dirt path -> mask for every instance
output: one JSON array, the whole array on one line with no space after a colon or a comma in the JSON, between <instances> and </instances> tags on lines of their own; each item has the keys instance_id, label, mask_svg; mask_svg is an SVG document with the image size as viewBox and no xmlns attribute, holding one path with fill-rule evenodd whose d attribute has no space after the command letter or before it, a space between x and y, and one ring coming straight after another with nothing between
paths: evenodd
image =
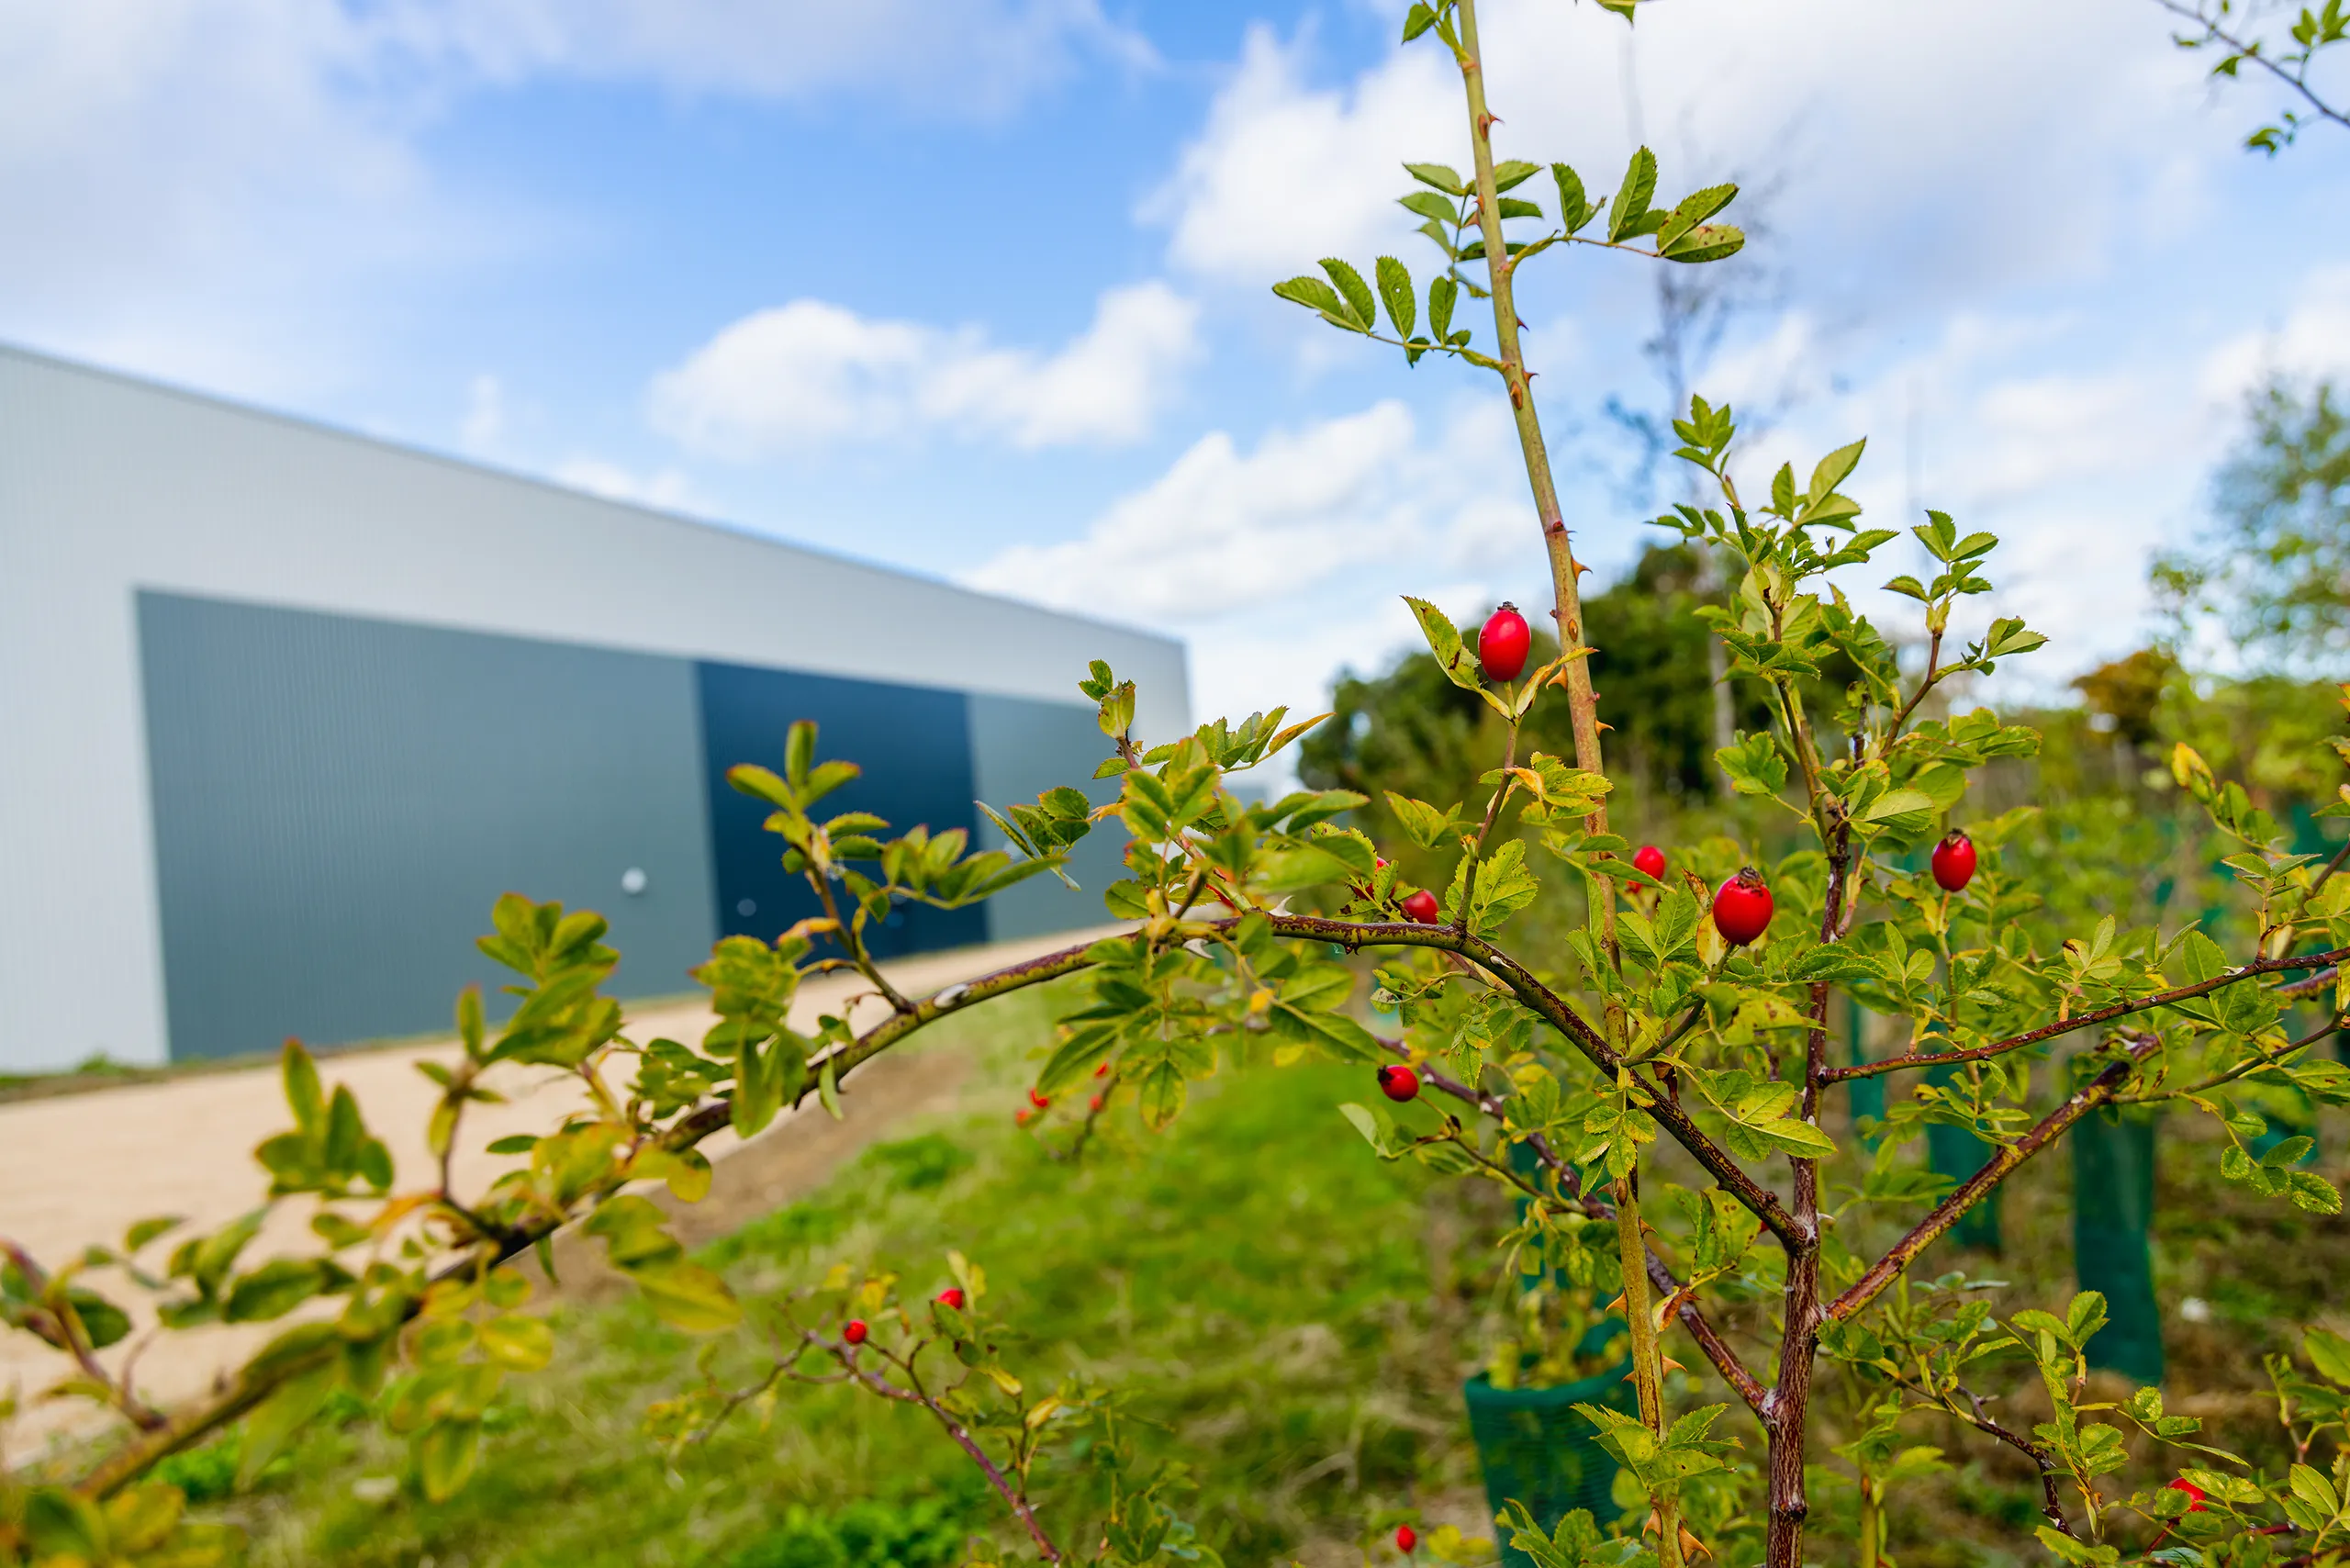
<instances>
[{"instance_id":1,"label":"dirt path","mask_svg":"<svg viewBox=\"0 0 2350 1568\"><path fill-rule=\"evenodd\" d=\"M198 1229L217 1226L259 1205L266 1182L251 1157L254 1145L290 1124L276 1069L268 1066L0 1105L0 1233L52 1268L93 1243L116 1244L132 1222L173 1214ZM711 1192L699 1205L677 1205L655 1188L688 1246L699 1245L814 1187L838 1164L906 1116L950 1106L968 1075L965 1061L912 1050L877 1057L843 1083L845 1120L834 1124L811 1101L746 1144L726 1130L700 1146L716 1165ZM416 1065L456 1058L453 1039L326 1058L319 1066L328 1087L347 1082L409 1187L431 1168L423 1130L438 1091ZM577 1079L543 1068L499 1067L483 1079L509 1101L468 1110L453 1166L454 1189L477 1192L513 1160L484 1152L501 1135L550 1128L585 1098ZM136 1361L137 1389L149 1400L167 1405L197 1394L287 1325L282 1321L155 1335ZM71 1369L65 1359L23 1333L0 1331L0 1391L19 1390L21 1414L8 1435L7 1458L18 1461L47 1439L88 1429L94 1413L83 1403L42 1404L35 1396ZM1086 937L1077 933L906 959L884 966L893 984L915 996ZM696 1039L714 1020L698 1002L631 1012L631 1036ZM306 1202L274 1211L244 1258L249 1266L276 1253L312 1250ZM867 988L863 980L834 976L803 986L791 1016L802 1029ZM585 1249L564 1245L556 1255L568 1294L601 1294L610 1282ZM867 994L850 1016L862 1028L886 1015L885 1004ZM137 1332L104 1358L114 1368L148 1336ZM107 1294L136 1310L138 1292L108 1288ZM144 1256L168 1255L170 1238Z\"/></svg>"}]
</instances>

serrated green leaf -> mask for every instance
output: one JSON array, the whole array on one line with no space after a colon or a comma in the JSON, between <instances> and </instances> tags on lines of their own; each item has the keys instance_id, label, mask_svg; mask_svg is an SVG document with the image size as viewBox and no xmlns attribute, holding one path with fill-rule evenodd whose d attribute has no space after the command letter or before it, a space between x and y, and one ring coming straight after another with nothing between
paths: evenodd
<instances>
[{"instance_id":1,"label":"serrated green leaf","mask_svg":"<svg viewBox=\"0 0 2350 1568\"><path fill-rule=\"evenodd\" d=\"M1634 153L1613 205L1609 229L1609 240L1618 244L1634 236L1642 219L1647 217L1656 184L1657 171L1655 156L1644 146Z\"/></svg>"},{"instance_id":2,"label":"serrated green leaf","mask_svg":"<svg viewBox=\"0 0 2350 1568\"><path fill-rule=\"evenodd\" d=\"M1467 188L1460 175L1449 167L1438 163L1406 163L1402 166L1417 181L1455 198L1466 196Z\"/></svg>"},{"instance_id":3,"label":"serrated green leaf","mask_svg":"<svg viewBox=\"0 0 2350 1568\"><path fill-rule=\"evenodd\" d=\"M1375 326L1377 319L1377 305L1371 290L1355 268L1342 259L1330 257L1322 259L1319 263L1328 275L1344 303L1342 317L1367 331Z\"/></svg>"},{"instance_id":4,"label":"serrated green leaf","mask_svg":"<svg viewBox=\"0 0 2350 1568\"><path fill-rule=\"evenodd\" d=\"M1412 279L1404 264L1393 256L1382 256L1376 259L1374 271L1380 297L1398 337L1407 339L1412 336L1416 321L1416 301Z\"/></svg>"}]
</instances>

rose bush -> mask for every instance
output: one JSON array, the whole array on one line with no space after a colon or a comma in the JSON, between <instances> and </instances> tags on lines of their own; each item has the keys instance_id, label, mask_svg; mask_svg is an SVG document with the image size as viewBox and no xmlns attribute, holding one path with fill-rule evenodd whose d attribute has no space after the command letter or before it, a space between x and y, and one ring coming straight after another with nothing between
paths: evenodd
<instances>
[{"instance_id":1,"label":"rose bush","mask_svg":"<svg viewBox=\"0 0 2350 1568\"><path fill-rule=\"evenodd\" d=\"M1518 269L1581 244L1680 266L1735 253L1726 184L1659 207L1655 159L1639 151L1611 197L1595 200L1572 167L1495 157L1472 0L1427 0L1404 27L1460 67L1472 167L1414 164L1404 196L1442 260L1424 287L1392 256L1278 286L1340 330L1494 375L1511 407L1553 589L1556 651L1528 670L1528 631L1513 610L1471 647L1433 603L1410 601L1443 677L1497 717L1501 746L1464 799L1382 794L1383 817L1445 883L1414 890L1352 818L1370 797L1335 789L1248 800L1227 786L1310 730L1279 711L1161 740L1134 734L1135 688L1098 663L1087 673L1119 799L1099 811L1074 787L991 814L1010 849L822 807L858 770L793 725L780 767L732 770L825 910L771 941L729 936L697 972L719 1022L699 1042L633 1038L601 986L616 962L599 916L509 895L481 949L514 972L515 1011L495 1029L469 991L427 1136L438 1167L403 1182L355 1100L290 1044L283 1066L292 1126L258 1148L271 1203L309 1206L310 1250L250 1262L260 1215L196 1236L162 1218L62 1261L6 1250L0 1315L72 1360L60 1393L105 1406L120 1428L68 1471L13 1474L0 1499L0 1556L29 1563L203 1563L234 1550L153 1472L164 1458L239 1421L247 1479L340 1395L358 1396L409 1440L428 1495L464 1484L497 1392L558 1350L514 1261L567 1225L599 1241L667 1324L713 1336L743 1327L743 1306L631 1184L658 1181L689 1202L711 1181L698 1144L725 1126L753 1136L809 1098L838 1115L844 1077L936 1020L1045 981L1082 976L1031 1109L1087 1095L1078 1139L1107 1114L1163 1128L1238 1041L1360 1064L1366 1101L1337 1105L1332 1133L1523 1200L1502 1247L1519 1272L1573 1282L1628 1325L1635 1408L1583 1407L1641 1501L1615 1529L1512 1504L1499 1524L1543 1568L1739 1554L1780 1568L1801 1564L1821 1433L1813 1389L1823 1364L1866 1391L1865 1421L1832 1450L1857 1480L1860 1561L1882 1562L1887 1497L1945 1462L1903 1434L1919 1411L2010 1448L2042 1480L2041 1544L2062 1562L2324 1562L2350 1549L2350 1342L2319 1328L2271 1372L2296 1462L2274 1473L2207 1448L2155 1389L2095 1398L2085 1352L2106 1311L2094 1293L1998 1316L1964 1276L1914 1277L1930 1247L2084 1117L2109 1107L2167 1105L2212 1117L2224 1141L2218 1176L2314 1213L2340 1207L2298 1137L2254 1152L2266 1124L2244 1097L2281 1086L2328 1104L2350 1101L2350 1071L2312 1053L2350 1011L2350 876L2288 846L2271 817L2182 744L2170 767L2223 838L2250 913L2240 931L2132 924L2108 912L2049 940L2046 890L2000 864L2021 812L1953 825L1980 769L2034 750L2034 733L1940 695L2043 642L2013 617L1954 633L1998 542L1936 511L1907 531L1934 566L1886 586L1913 601L1925 657L1914 669L1835 584L1897 540L1843 491L1864 443L1740 482L1733 413L1697 398L1674 430L1718 499L1660 521L1734 567L1729 603L1704 612L1773 721L1718 754L1730 789L1782 814L1794 848L1708 840L1652 861L1609 830L1610 792L1572 543L1561 511L1513 302ZM750 1386L688 1389L655 1409L655 1436L685 1442L798 1380L841 1382L925 1412L1003 1500L1010 1550L1053 1563L1142 1564L1208 1556L1181 1516L1183 1471L1136 1462L1116 1393L1073 1375L1046 1387L1007 1362L981 1263L955 1254L955 1285L923 1302L846 1268L764 1321L769 1366ZM894 988L864 937L903 902L956 909L1062 865L1070 844L1102 830L1125 834L1125 875L1102 895L1129 930L916 998ZM215 1392L169 1410L146 1403L118 1357L133 1318L91 1282L107 1273L151 1298L162 1328L297 1319ZM489 1146L513 1163L482 1192L455 1191L449 1164L488 1069L507 1062L575 1073L589 1107L559 1126ZM790 1023L802 981L837 969L857 972L889 1009L874 1027ZM1838 1083L1910 1073L1919 1086L1842 1147L1823 1128L1822 1097ZM2035 1368L2046 1419L2009 1426L1970 1379L1995 1351ZM1840 996L1906 1029L1897 1055L1839 1065L1829 1041ZM1093 1517L1056 1534L1030 1495L1041 1465L1092 1474ZM1981 1170L1953 1187L1914 1157L1931 1126L1963 1126L1992 1149ZM2110 1490L2136 1436L2196 1455L2179 1484ZM1462 1563L1491 1556L1491 1540L1403 1526L1393 1543ZM1513 924L1546 891L1581 913L1561 938L1524 946ZM1570 756L1519 745L1541 704L1564 706ZM1365 1026L1358 955L1400 1037ZM1676 1335L1713 1381L1667 1381ZM1490 338L1458 319L1463 296L1490 307Z\"/></svg>"}]
</instances>

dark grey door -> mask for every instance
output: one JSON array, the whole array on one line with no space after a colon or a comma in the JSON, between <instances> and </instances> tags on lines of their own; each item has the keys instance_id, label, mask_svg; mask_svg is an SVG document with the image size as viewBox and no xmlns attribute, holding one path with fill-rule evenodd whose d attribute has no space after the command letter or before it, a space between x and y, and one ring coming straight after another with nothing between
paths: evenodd
<instances>
[{"instance_id":1,"label":"dark grey door","mask_svg":"<svg viewBox=\"0 0 2350 1568\"><path fill-rule=\"evenodd\" d=\"M859 778L825 799L817 809L827 816L851 811L873 812L899 833L920 823L934 833L974 827L976 813L968 700L962 693L728 664L704 663L698 666L709 794L708 812L718 923L722 931L771 939L798 920L823 913L803 877L781 868L785 842L761 826L773 808L729 787L725 770L739 763L756 763L781 773L788 727L802 718L818 723L818 758L852 760L864 769ZM989 935L982 907L946 911L902 904L868 934L872 951L882 957L981 943Z\"/></svg>"},{"instance_id":2,"label":"dark grey door","mask_svg":"<svg viewBox=\"0 0 2350 1568\"><path fill-rule=\"evenodd\" d=\"M503 974L473 949L495 900L509 890L605 913L622 959L613 985L621 995L680 993L714 937L696 682L688 660L140 590L138 608L172 1055L179 1058L270 1051L287 1035L327 1045L448 1028L458 987L485 980L495 1014Z\"/></svg>"}]
</instances>

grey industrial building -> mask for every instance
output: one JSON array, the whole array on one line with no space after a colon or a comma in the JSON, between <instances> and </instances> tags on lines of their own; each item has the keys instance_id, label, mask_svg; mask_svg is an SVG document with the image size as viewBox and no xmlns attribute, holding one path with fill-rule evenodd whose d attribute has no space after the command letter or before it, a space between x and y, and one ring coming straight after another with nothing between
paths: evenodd
<instances>
[{"instance_id":1,"label":"grey industrial building","mask_svg":"<svg viewBox=\"0 0 2350 1568\"><path fill-rule=\"evenodd\" d=\"M722 770L739 760L778 765L787 724L817 719L823 750L867 770L838 801L890 819L1001 841L976 811L1090 777L1104 744L1074 685L1095 656L1139 681L1138 730L1163 738L1189 722L1181 644L11 349L0 348L0 1071L62 1068L98 1053L132 1064L266 1051L289 1035L326 1046L444 1028L460 985L496 978L471 946L504 890L605 912L623 960L613 985L624 996L675 993L721 934L772 935L814 907ZM1038 878L973 911L903 910L879 936L885 953L948 946L1096 924L1120 835L1099 833L1079 847L1079 894Z\"/></svg>"}]
</instances>

